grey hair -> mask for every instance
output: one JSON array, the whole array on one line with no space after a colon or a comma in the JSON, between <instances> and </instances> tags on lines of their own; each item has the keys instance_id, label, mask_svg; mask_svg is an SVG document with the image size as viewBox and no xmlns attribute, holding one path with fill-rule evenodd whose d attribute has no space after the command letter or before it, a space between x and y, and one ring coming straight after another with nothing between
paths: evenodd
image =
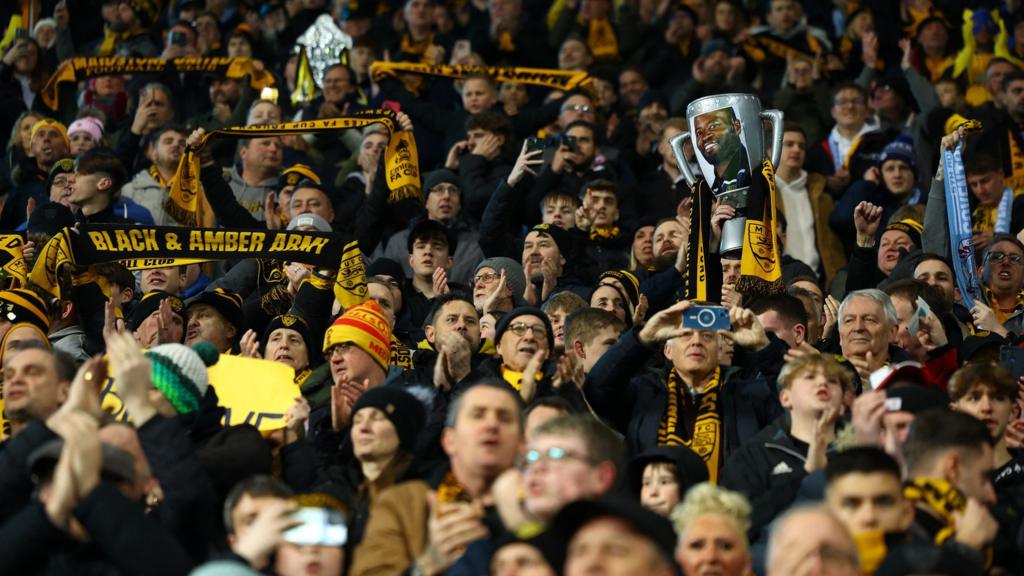
<instances>
[{"instance_id":1,"label":"grey hair","mask_svg":"<svg viewBox=\"0 0 1024 576\"><path fill-rule=\"evenodd\" d=\"M797 504L790 508L771 523L765 564L769 573L776 573L778 569L773 570L773 565L777 560L780 553L779 548L782 534L788 524L793 518L807 514L816 514L831 522L843 532L847 539L852 553L851 559L859 569L859 560L856 545L848 529L827 506L820 503Z\"/></svg>"},{"instance_id":2,"label":"grey hair","mask_svg":"<svg viewBox=\"0 0 1024 576\"><path fill-rule=\"evenodd\" d=\"M896 311L890 297L881 290L871 288L869 289L863 289L854 291L846 295L838 309L838 323L840 327L843 325L843 319L845 310L848 304L853 298L858 297L865 298L873 300L882 307L886 322L891 326L899 324Z\"/></svg>"}]
</instances>

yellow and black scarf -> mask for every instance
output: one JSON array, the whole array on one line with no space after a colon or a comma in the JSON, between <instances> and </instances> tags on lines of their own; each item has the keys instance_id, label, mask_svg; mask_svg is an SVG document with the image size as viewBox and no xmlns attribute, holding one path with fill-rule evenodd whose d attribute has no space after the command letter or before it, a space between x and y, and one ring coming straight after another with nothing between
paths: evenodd
<instances>
[{"instance_id":1,"label":"yellow and black scarf","mask_svg":"<svg viewBox=\"0 0 1024 576\"><path fill-rule=\"evenodd\" d=\"M169 189L174 179L172 175L171 182L164 179L157 168L156 164L151 164L149 169L149 173L161 188L165 189Z\"/></svg>"},{"instance_id":2,"label":"yellow and black scarf","mask_svg":"<svg viewBox=\"0 0 1024 576\"><path fill-rule=\"evenodd\" d=\"M1006 185L1016 192L1024 189L1024 138L1020 137L1016 126L1013 126L1008 129L1009 151L1008 160L1011 175L1006 178ZM1004 164L1004 172L1006 167Z\"/></svg>"},{"instance_id":3,"label":"yellow and black scarf","mask_svg":"<svg viewBox=\"0 0 1024 576\"><path fill-rule=\"evenodd\" d=\"M721 274L708 275L708 261L711 250L711 220L713 195L707 183L703 178L699 178L691 188L692 197L685 278L686 299L707 302L721 302Z\"/></svg>"},{"instance_id":4,"label":"yellow and black scarf","mask_svg":"<svg viewBox=\"0 0 1024 576\"><path fill-rule=\"evenodd\" d=\"M589 239L592 241L603 239L615 239L619 237L620 233L620 228L616 225L611 227L592 227L589 233Z\"/></svg>"},{"instance_id":5,"label":"yellow and black scarf","mask_svg":"<svg viewBox=\"0 0 1024 576\"><path fill-rule=\"evenodd\" d=\"M413 369L412 353L409 348L392 334L391 338L389 366L398 366L404 369Z\"/></svg>"},{"instance_id":6,"label":"yellow and black scarf","mask_svg":"<svg viewBox=\"0 0 1024 576\"><path fill-rule=\"evenodd\" d=\"M618 61L620 57L617 39L614 28L611 22L608 18L595 18L590 20L587 26L587 44L592 54L595 61L604 62L611 62Z\"/></svg>"},{"instance_id":7,"label":"yellow and black scarf","mask_svg":"<svg viewBox=\"0 0 1024 576\"><path fill-rule=\"evenodd\" d=\"M231 258L249 257L265 260L301 262L318 268L339 269L333 288L336 297L346 308L366 300L365 272L356 240L346 243L329 233L311 231L198 229L194 228L143 226L124 224L93 224L78 226L76 234L66 227L41 248L30 275L31 282L56 297L60 297L60 270L67 265L89 266L96 264L116 261L133 270L216 261ZM311 275L309 282L323 282L323 289L329 288L330 280ZM77 274L75 284L80 284Z\"/></svg>"},{"instance_id":8,"label":"yellow and black scarf","mask_svg":"<svg viewBox=\"0 0 1024 576\"><path fill-rule=\"evenodd\" d=\"M657 442L659 446L685 446L701 456L708 468L710 481L716 484L718 471L721 461L723 430L719 402L721 367L716 367L711 379L704 388L700 398L700 403L692 432L685 430L680 413L681 409L680 403L687 391L681 389L679 376L674 369L670 371L667 383L668 398L665 411L659 425Z\"/></svg>"},{"instance_id":9,"label":"yellow and black scarf","mask_svg":"<svg viewBox=\"0 0 1024 576\"><path fill-rule=\"evenodd\" d=\"M963 494L952 484L944 480L933 478L918 478L907 482L904 486L904 496L913 503L926 509L943 522L944 526L934 535L934 544L939 545L956 534L955 514L962 511L966 508L967 501Z\"/></svg>"},{"instance_id":10,"label":"yellow and black scarf","mask_svg":"<svg viewBox=\"0 0 1024 576\"><path fill-rule=\"evenodd\" d=\"M781 252L777 238L776 201L776 187L773 167L770 160L764 159L760 173L755 173L747 203L748 217L746 221L741 258L741 276L737 283L736 290L746 295L762 296L781 292L786 288L782 279Z\"/></svg>"},{"instance_id":11,"label":"yellow and black scarf","mask_svg":"<svg viewBox=\"0 0 1024 576\"><path fill-rule=\"evenodd\" d=\"M424 62L426 58L426 52L430 45L434 43L434 34L430 33L420 41L413 40L410 34L407 32L401 36L399 51L403 54L420 57Z\"/></svg>"},{"instance_id":12,"label":"yellow and black scarf","mask_svg":"<svg viewBox=\"0 0 1024 576\"><path fill-rule=\"evenodd\" d=\"M984 292L986 301L990 303L992 309L996 316L997 321L1001 324L1024 309L1024 291L1017 294L1016 303L1012 309L1006 310L999 306L998 302L990 289L986 285Z\"/></svg>"},{"instance_id":13,"label":"yellow and black scarf","mask_svg":"<svg viewBox=\"0 0 1024 576\"><path fill-rule=\"evenodd\" d=\"M519 391L521 390L524 373L519 371L515 371L502 364L501 367L502 378L516 390ZM535 375L535 378L534 382L539 384L544 376L543 372L538 371Z\"/></svg>"},{"instance_id":14,"label":"yellow and black scarf","mask_svg":"<svg viewBox=\"0 0 1024 576\"><path fill-rule=\"evenodd\" d=\"M541 86L562 91L568 91L578 87L590 87L592 80L586 71L572 71L552 69L536 68L462 65L458 66L442 65L433 65L409 62L392 62L376 61L371 66L371 75L375 83L390 77L396 77L400 74L413 74L425 76L436 76L457 79L461 79L471 74L485 73L499 83L511 83Z\"/></svg>"},{"instance_id":15,"label":"yellow and black scarf","mask_svg":"<svg viewBox=\"0 0 1024 576\"><path fill-rule=\"evenodd\" d=\"M449 470L438 485L436 490L438 503L472 503L473 500L468 493L465 488L455 477L453 472Z\"/></svg>"},{"instance_id":16,"label":"yellow and black scarf","mask_svg":"<svg viewBox=\"0 0 1024 576\"><path fill-rule=\"evenodd\" d=\"M24 286L28 275L27 264L23 255L23 248L25 243L23 235L16 234L0 234L0 288L20 288Z\"/></svg>"},{"instance_id":17,"label":"yellow and black scarf","mask_svg":"<svg viewBox=\"0 0 1024 576\"><path fill-rule=\"evenodd\" d=\"M113 74L151 74L164 72L195 73L213 73L230 78L240 79L249 75L251 85L256 91L274 84L273 74L264 69L257 69L251 59L226 57L180 58L173 59L113 57L77 57L64 61L42 89L40 95L47 107L54 110L58 107L58 93L59 85L66 82L76 82L91 78Z\"/></svg>"},{"instance_id":18,"label":"yellow and black scarf","mask_svg":"<svg viewBox=\"0 0 1024 576\"><path fill-rule=\"evenodd\" d=\"M338 117L286 123L251 126L239 126L215 130L205 134L196 146L186 146L175 175L168 197L164 203L164 209L178 222L187 226L212 226L213 220L200 184L200 159L197 153L212 137L229 136L248 138L305 134L321 134L362 127L379 123L384 125L391 135L385 151L385 174L390 194L387 202L392 204L405 197L420 198L420 179L416 143L411 132L397 130L397 118L392 110L370 110L357 114Z\"/></svg>"}]
</instances>

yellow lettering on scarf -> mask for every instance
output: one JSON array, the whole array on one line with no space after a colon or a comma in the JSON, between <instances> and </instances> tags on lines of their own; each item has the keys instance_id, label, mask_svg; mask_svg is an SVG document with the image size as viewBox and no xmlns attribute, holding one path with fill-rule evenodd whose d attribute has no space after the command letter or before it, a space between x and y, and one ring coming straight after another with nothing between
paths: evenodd
<instances>
[{"instance_id":1,"label":"yellow lettering on scarf","mask_svg":"<svg viewBox=\"0 0 1024 576\"><path fill-rule=\"evenodd\" d=\"M189 243L189 249L195 251L220 252L255 252L262 251L266 234L261 232L241 231L197 231L190 232Z\"/></svg>"}]
</instances>

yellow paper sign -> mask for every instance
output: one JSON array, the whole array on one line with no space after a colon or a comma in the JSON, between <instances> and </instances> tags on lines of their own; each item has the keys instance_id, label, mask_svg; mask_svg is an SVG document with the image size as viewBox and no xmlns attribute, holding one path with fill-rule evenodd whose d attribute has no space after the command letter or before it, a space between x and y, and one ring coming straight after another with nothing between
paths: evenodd
<instances>
[{"instance_id":1,"label":"yellow paper sign","mask_svg":"<svg viewBox=\"0 0 1024 576\"><path fill-rule=\"evenodd\" d=\"M209 381L216 391L220 406L227 410L222 422L224 426L251 424L263 432L284 428L284 415L301 393L299 387L294 381L294 370L283 363L238 356L221 355L218 363L208 369ZM101 394L102 407L120 421L126 421L129 417L121 400L117 395L116 383L109 379L104 385Z\"/></svg>"}]
</instances>

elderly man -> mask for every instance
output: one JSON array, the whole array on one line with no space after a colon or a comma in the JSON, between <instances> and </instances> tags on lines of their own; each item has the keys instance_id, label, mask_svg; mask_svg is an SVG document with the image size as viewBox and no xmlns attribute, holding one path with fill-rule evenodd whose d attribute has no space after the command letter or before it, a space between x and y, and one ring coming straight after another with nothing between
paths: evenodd
<instances>
[{"instance_id":1,"label":"elderly man","mask_svg":"<svg viewBox=\"0 0 1024 576\"><path fill-rule=\"evenodd\" d=\"M856 544L844 524L825 507L820 505L804 505L791 509L776 521L769 542L766 561L768 576L781 576L813 572L813 568L827 559L832 570L827 573L837 576L856 576L861 573Z\"/></svg>"},{"instance_id":2,"label":"elderly man","mask_svg":"<svg viewBox=\"0 0 1024 576\"><path fill-rule=\"evenodd\" d=\"M418 480L401 483L381 493L372 504L369 522L362 542L356 550L350 573L354 576L383 573L441 574L454 564L473 541L495 535L489 533L490 519L496 520L496 512L490 506L492 485L499 475L513 466L522 445L522 430L520 402L514 391L503 383L479 383L464 391L450 407L441 443L450 460L450 469L429 482ZM444 527L437 525L438 518L445 518Z\"/></svg>"},{"instance_id":3,"label":"elderly man","mask_svg":"<svg viewBox=\"0 0 1024 576\"><path fill-rule=\"evenodd\" d=\"M852 292L841 302L838 312L839 338L843 358L855 369L858 380L855 384L856 388L870 387L870 374L893 361L891 346L895 343L899 324L896 311L889 296L877 289L865 289Z\"/></svg>"},{"instance_id":4,"label":"elderly man","mask_svg":"<svg viewBox=\"0 0 1024 576\"><path fill-rule=\"evenodd\" d=\"M191 346L201 340L210 341L222 354L237 349L238 340L245 329L244 317L242 309L243 297L237 293L219 287L201 294L189 303L186 309L187 322L186 327L185 344Z\"/></svg>"},{"instance_id":5,"label":"elderly man","mask_svg":"<svg viewBox=\"0 0 1024 576\"><path fill-rule=\"evenodd\" d=\"M682 301L654 315L643 327L627 331L603 356L587 377L584 386L585 396L597 414L625 435L631 453L637 454L658 445L684 445L703 455L711 480L717 479L720 468L730 454L780 414L781 409L769 383L775 381L772 366L780 367L785 347L778 339L770 340L754 313L736 307L729 312L732 329L730 337L738 347L754 352L750 367L759 366L766 374L747 380L742 378L740 368L720 366L719 355L722 335L715 330L695 329L683 326L683 315L694 303ZM667 374L644 373L642 366L660 349L670 364ZM709 433L695 434L697 427Z\"/></svg>"},{"instance_id":6,"label":"elderly man","mask_svg":"<svg viewBox=\"0 0 1024 576\"><path fill-rule=\"evenodd\" d=\"M474 306L483 313L511 311L517 304L522 302L526 284L524 273L519 263L509 258L502 257L486 258L477 265L472 284Z\"/></svg>"}]
</instances>

